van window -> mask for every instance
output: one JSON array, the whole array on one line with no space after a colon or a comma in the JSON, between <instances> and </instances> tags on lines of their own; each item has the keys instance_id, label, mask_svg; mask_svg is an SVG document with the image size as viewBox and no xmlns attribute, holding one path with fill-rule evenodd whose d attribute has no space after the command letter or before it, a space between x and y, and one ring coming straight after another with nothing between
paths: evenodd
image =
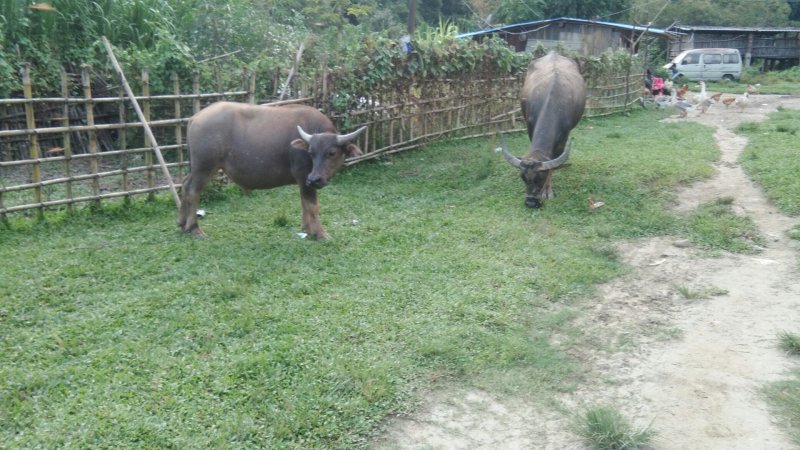
<instances>
[{"instance_id":1,"label":"van window","mask_svg":"<svg viewBox=\"0 0 800 450\"><path fill-rule=\"evenodd\" d=\"M682 64L698 64L699 62L700 54L695 53L693 54L687 54L684 58L682 62Z\"/></svg>"},{"instance_id":2,"label":"van window","mask_svg":"<svg viewBox=\"0 0 800 450\"><path fill-rule=\"evenodd\" d=\"M703 62L706 64L721 64L722 60L721 55L719 54L704 54L703 57Z\"/></svg>"},{"instance_id":3,"label":"van window","mask_svg":"<svg viewBox=\"0 0 800 450\"><path fill-rule=\"evenodd\" d=\"M735 53L730 53L732 54L724 54L723 57L723 63L728 64L732 63L733 64L737 64L741 61L740 60L739 54Z\"/></svg>"}]
</instances>

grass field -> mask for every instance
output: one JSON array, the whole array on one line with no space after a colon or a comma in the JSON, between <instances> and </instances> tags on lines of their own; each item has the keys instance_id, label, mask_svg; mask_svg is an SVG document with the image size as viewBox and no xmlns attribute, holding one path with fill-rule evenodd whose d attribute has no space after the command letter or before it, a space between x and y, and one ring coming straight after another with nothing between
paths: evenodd
<instances>
[{"instance_id":1,"label":"grass field","mask_svg":"<svg viewBox=\"0 0 800 450\"><path fill-rule=\"evenodd\" d=\"M299 238L300 204L296 187L242 194L228 186L202 204L209 214L200 222L209 237L201 241L178 233L170 198L127 206L105 206L95 213L47 214L43 223L13 216L0 235L0 439L7 448L351 448L363 446L387 414L409 409L413 395L438 382L456 380L493 390L546 399L551 392L569 390L582 378L581 363L565 351L590 339L570 324L580 304L600 284L625 272L612 244L622 239L669 234L686 237L707 248L743 251L714 236L714 218L726 233L737 233L721 202L695 220L679 220L668 209L675 187L710 175L716 154L710 129L691 123L657 123L667 112L635 110L633 115L584 120L576 130L572 163L554 176L556 198L537 211L523 207L524 187L516 171L494 152L495 139L453 141L347 168L321 194L322 220L334 240L318 243ZM520 155L527 146L526 135L509 136L510 149ZM596 211L586 207L589 195L607 204ZM572 339L555 346L549 340L554 332Z\"/></svg>"},{"instance_id":2,"label":"grass field","mask_svg":"<svg viewBox=\"0 0 800 450\"><path fill-rule=\"evenodd\" d=\"M738 126L737 132L748 137L748 145L741 157L740 161L747 174L762 186L771 200L786 214L795 217L800 216L800 152L797 145L797 134L800 129L800 111L786 109L772 113L767 121L759 123L745 123ZM788 431L796 443L800 446L800 371L795 370L789 379L769 384L764 391L774 412L781 418L780 422ZM797 334L800 328L788 332L776 333L781 339L776 339L790 358L797 358L796 344L799 340ZM791 239L800 239L800 223L787 233Z\"/></svg>"}]
</instances>

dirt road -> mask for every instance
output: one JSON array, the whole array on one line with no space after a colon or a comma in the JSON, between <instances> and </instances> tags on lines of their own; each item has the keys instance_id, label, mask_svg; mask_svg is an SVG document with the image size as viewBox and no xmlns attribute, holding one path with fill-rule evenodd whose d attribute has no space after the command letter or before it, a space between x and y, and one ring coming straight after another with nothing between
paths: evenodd
<instances>
[{"instance_id":1,"label":"dirt road","mask_svg":"<svg viewBox=\"0 0 800 450\"><path fill-rule=\"evenodd\" d=\"M800 109L800 98L757 95L743 113L714 104L705 114L691 113L687 119L671 118L666 120L693 120L716 128L715 138L721 152L715 177L681 191L676 209L679 214L689 213L699 205L723 197L732 197L734 212L751 217L768 241L764 251L756 255L724 255L715 257L671 239L657 238L620 244L623 260L634 268L631 274L601 287L599 298L587 303L581 324L611 342L628 342L624 351L608 352L590 348L581 356L593 368L592 375L579 389L556 399L563 409L578 411L592 404L613 405L638 426L650 424L658 433L653 449L763 449L776 450L797 448L771 417L759 391L764 384L785 377L792 363L776 346L779 331L796 331L800 320L800 245L785 235L800 219L786 217L769 204L762 190L745 176L737 162L747 140L732 132L741 121L760 121L779 106ZM567 417L552 408L523 399L499 399L485 392L454 388L432 394L414 417L393 420L385 436L373 446L380 449L583 449L583 444L569 429ZM676 286L715 294L689 301L677 291Z\"/></svg>"}]
</instances>

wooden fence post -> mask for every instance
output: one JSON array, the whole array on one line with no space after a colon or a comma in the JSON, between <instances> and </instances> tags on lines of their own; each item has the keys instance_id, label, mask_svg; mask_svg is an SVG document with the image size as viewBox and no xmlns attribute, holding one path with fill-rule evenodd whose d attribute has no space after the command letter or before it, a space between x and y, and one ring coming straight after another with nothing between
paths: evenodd
<instances>
[{"instance_id":1,"label":"wooden fence post","mask_svg":"<svg viewBox=\"0 0 800 450\"><path fill-rule=\"evenodd\" d=\"M255 96L256 82L255 73L253 70L245 69L244 75L245 79L245 89L247 93L246 97L248 104L255 104L256 102Z\"/></svg>"},{"instance_id":2,"label":"wooden fence post","mask_svg":"<svg viewBox=\"0 0 800 450\"><path fill-rule=\"evenodd\" d=\"M97 155L98 149L96 134L95 129L91 128L87 131L89 141L88 145L90 154L93 155L90 161L90 168L91 172L94 176L92 179L92 187L94 196L97 197L94 202L95 206L100 206L100 201L99 196L100 192L98 172L99 172L99 163ZM93 110L94 104L91 91L91 81L90 66L86 64L81 66L82 70L82 82L84 97L86 120L87 126L94 127L94 112Z\"/></svg>"},{"instance_id":3,"label":"wooden fence post","mask_svg":"<svg viewBox=\"0 0 800 450\"><path fill-rule=\"evenodd\" d=\"M72 204L71 200L73 199L72 189L71 160L72 156L71 139L71 135L69 131L63 133L63 153L65 158L64 162L65 166L65 176L67 180L65 185L66 197L71 202L67 204L68 211L72 211ZM62 123L63 127L67 128L70 126L69 89L68 75L63 66L60 68L61 76L61 86L64 99Z\"/></svg>"},{"instance_id":4,"label":"wooden fence post","mask_svg":"<svg viewBox=\"0 0 800 450\"><path fill-rule=\"evenodd\" d=\"M192 86L194 98L193 99L193 114L197 114L201 110L200 91L200 78L199 71L193 69L192 76Z\"/></svg>"},{"instance_id":5,"label":"wooden fence post","mask_svg":"<svg viewBox=\"0 0 800 450\"><path fill-rule=\"evenodd\" d=\"M149 99L150 95L150 87L149 72L147 67L143 67L141 75L142 81L142 92L143 98L142 102L143 116L143 122L150 122L151 116L150 103ZM145 153L146 176L148 189L152 189L155 185L153 165L152 155L149 151ZM146 133L144 139L144 147L151 147L152 143ZM154 200L154 192L148 192L148 200Z\"/></svg>"},{"instance_id":6,"label":"wooden fence post","mask_svg":"<svg viewBox=\"0 0 800 450\"><path fill-rule=\"evenodd\" d=\"M121 156L122 183L124 191L129 191L128 163L127 140L127 128L122 127L119 131L119 141L120 148L123 152ZM127 110L125 102L125 94L123 86L120 84L119 91L118 111L119 123L127 123ZM124 202L129 203L131 198L129 194L126 194L124 198Z\"/></svg>"},{"instance_id":7,"label":"wooden fence post","mask_svg":"<svg viewBox=\"0 0 800 450\"><path fill-rule=\"evenodd\" d=\"M41 183L41 168L38 160L40 157L40 149L37 136L33 131L36 127L34 111L32 100L32 87L30 75L30 67L29 63L24 63L22 69L23 88L24 96L27 101L25 103L26 127L32 132L28 135L29 139L29 150L30 158L35 161L32 165L32 179L33 183ZM42 203L42 196L41 185L39 184L34 189L34 198L36 203ZM40 205L38 214L39 218L43 218L43 210Z\"/></svg>"},{"instance_id":8,"label":"wooden fence post","mask_svg":"<svg viewBox=\"0 0 800 450\"><path fill-rule=\"evenodd\" d=\"M175 142L177 146L178 158L178 170L177 168L178 182L180 183L183 177L183 165L184 159L182 130L183 124L180 122L181 116L180 81L177 72L172 71L173 91L175 95L174 106L174 116L177 121L174 130Z\"/></svg>"}]
</instances>

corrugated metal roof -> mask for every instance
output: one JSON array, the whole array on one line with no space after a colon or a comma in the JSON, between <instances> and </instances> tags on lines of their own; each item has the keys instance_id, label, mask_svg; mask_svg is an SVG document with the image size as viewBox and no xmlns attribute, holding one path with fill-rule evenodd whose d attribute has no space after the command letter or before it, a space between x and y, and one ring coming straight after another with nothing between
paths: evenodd
<instances>
[{"instance_id":1,"label":"corrugated metal roof","mask_svg":"<svg viewBox=\"0 0 800 450\"><path fill-rule=\"evenodd\" d=\"M539 26L562 21L577 23L592 24L621 29L646 33L670 37L680 33L657 28L646 28L642 26L617 23L573 18L561 17L556 18L513 24L470 32L457 35L456 38L462 38L494 33L502 31L511 32L515 29L533 26Z\"/></svg>"},{"instance_id":2,"label":"corrugated metal roof","mask_svg":"<svg viewBox=\"0 0 800 450\"><path fill-rule=\"evenodd\" d=\"M800 28L784 27L737 27L715 26L699 26L681 25L671 26L670 31L675 30L683 33L687 33L701 31L739 32L754 32L771 33L794 32L800 32Z\"/></svg>"}]
</instances>

